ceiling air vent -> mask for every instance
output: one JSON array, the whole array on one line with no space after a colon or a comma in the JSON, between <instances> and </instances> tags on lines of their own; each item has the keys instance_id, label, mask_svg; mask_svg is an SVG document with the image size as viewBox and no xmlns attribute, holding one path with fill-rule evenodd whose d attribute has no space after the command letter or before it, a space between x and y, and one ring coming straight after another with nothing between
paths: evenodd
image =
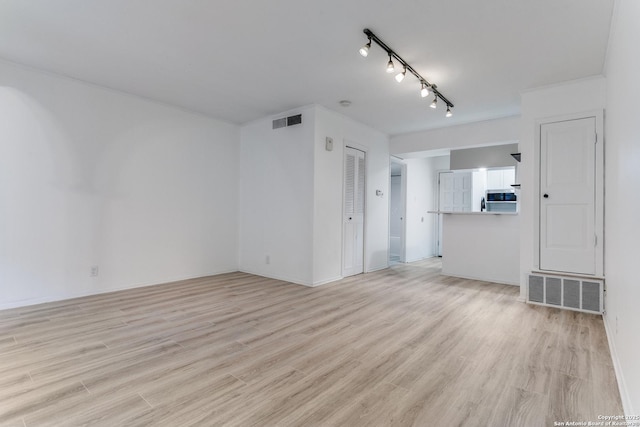
<instances>
[{"instance_id":1,"label":"ceiling air vent","mask_svg":"<svg viewBox=\"0 0 640 427\"><path fill-rule=\"evenodd\" d=\"M279 119L273 120L272 125L272 129L276 129L284 127L288 126L287 125L287 120L286 118L283 118Z\"/></svg>"},{"instance_id":2,"label":"ceiling air vent","mask_svg":"<svg viewBox=\"0 0 640 427\"><path fill-rule=\"evenodd\" d=\"M287 126L297 125L302 123L302 116L301 114L297 114L299 115L291 116L287 117Z\"/></svg>"},{"instance_id":3,"label":"ceiling air vent","mask_svg":"<svg viewBox=\"0 0 640 427\"><path fill-rule=\"evenodd\" d=\"M273 120L272 125L272 129L278 129L284 127L290 126L297 125L302 123L302 116L303 115L300 114L296 115L283 118Z\"/></svg>"}]
</instances>

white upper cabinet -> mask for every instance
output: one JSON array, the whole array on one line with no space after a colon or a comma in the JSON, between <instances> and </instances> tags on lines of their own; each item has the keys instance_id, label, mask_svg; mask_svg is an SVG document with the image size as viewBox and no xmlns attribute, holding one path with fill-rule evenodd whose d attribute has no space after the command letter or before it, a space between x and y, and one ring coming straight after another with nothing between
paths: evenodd
<instances>
[{"instance_id":1,"label":"white upper cabinet","mask_svg":"<svg viewBox=\"0 0 640 427\"><path fill-rule=\"evenodd\" d=\"M515 168L508 168L504 169L489 169L487 172L487 190L506 189L510 189L512 184L515 184Z\"/></svg>"}]
</instances>

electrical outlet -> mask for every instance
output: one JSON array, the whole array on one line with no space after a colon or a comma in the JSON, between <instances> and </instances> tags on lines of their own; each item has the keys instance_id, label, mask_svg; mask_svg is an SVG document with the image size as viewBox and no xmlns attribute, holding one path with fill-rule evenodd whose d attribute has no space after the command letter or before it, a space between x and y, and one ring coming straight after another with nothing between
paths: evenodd
<instances>
[{"instance_id":1,"label":"electrical outlet","mask_svg":"<svg viewBox=\"0 0 640 427\"><path fill-rule=\"evenodd\" d=\"M99 273L99 267L96 265L92 266L91 267L90 272L90 276L93 277L97 277Z\"/></svg>"},{"instance_id":2,"label":"electrical outlet","mask_svg":"<svg viewBox=\"0 0 640 427\"><path fill-rule=\"evenodd\" d=\"M270 264L270 255L266 255L265 259L265 263L268 264Z\"/></svg>"}]
</instances>

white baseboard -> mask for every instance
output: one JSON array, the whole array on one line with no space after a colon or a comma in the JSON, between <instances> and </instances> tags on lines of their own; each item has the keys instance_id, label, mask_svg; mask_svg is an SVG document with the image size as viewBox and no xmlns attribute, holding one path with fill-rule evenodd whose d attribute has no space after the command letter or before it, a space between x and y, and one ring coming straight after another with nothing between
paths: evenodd
<instances>
[{"instance_id":1,"label":"white baseboard","mask_svg":"<svg viewBox=\"0 0 640 427\"><path fill-rule=\"evenodd\" d=\"M230 273L239 271L235 266L230 268L208 272L203 275L169 278L160 282L148 283L141 283L116 287L102 288L94 289L82 292L73 292L28 299L4 303L0 303L0 310L24 307L53 302L63 301L78 298L115 292L169 283L201 278L216 275Z\"/></svg>"},{"instance_id":2,"label":"white baseboard","mask_svg":"<svg viewBox=\"0 0 640 427\"><path fill-rule=\"evenodd\" d=\"M300 280L280 275L266 274L263 272L257 272L247 269L242 268L238 271L245 273L263 277L282 281L304 286L310 287L314 287L315 285L311 283L304 282Z\"/></svg>"},{"instance_id":3,"label":"white baseboard","mask_svg":"<svg viewBox=\"0 0 640 427\"><path fill-rule=\"evenodd\" d=\"M369 273L382 270L389 268L389 266L387 263L386 265L376 266L368 268L365 272L365 273Z\"/></svg>"},{"instance_id":4,"label":"white baseboard","mask_svg":"<svg viewBox=\"0 0 640 427\"><path fill-rule=\"evenodd\" d=\"M603 321L608 342L612 360L617 381L620 395L625 415L636 415L638 414L632 406L632 403L628 393L625 380L623 374L614 340L612 339L613 335L613 332L610 327L608 321L608 317L605 313L603 316Z\"/></svg>"},{"instance_id":5,"label":"white baseboard","mask_svg":"<svg viewBox=\"0 0 640 427\"><path fill-rule=\"evenodd\" d=\"M515 282L509 282L497 279L488 278L484 278L468 276L459 275L455 274L451 274L443 271L442 275L472 280L482 281L501 284L520 287L520 284Z\"/></svg>"},{"instance_id":6,"label":"white baseboard","mask_svg":"<svg viewBox=\"0 0 640 427\"><path fill-rule=\"evenodd\" d=\"M343 279L343 277L342 276L338 276L333 278L332 278L315 282L314 282L312 286L314 287L319 286L333 282Z\"/></svg>"},{"instance_id":7,"label":"white baseboard","mask_svg":"<svg viewBox=\"0 0 640 427\"><path fill-rule=\"evenodd\" d=\"M430 259L435 257L437 256L433 254L423 257L419 257L406 260L405 262L408 263L416 262L421 261L428 259Z\"/></svg>"}]
</instances>

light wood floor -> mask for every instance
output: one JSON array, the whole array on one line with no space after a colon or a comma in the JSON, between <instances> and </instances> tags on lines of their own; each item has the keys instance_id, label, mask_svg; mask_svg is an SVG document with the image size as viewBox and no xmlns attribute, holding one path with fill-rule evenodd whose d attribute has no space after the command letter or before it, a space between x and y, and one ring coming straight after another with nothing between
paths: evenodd
<instances>
[{"instance_id":1,"label":"light wood floor","mask_svg":"<svg viewBox=\"0 0 640 427\"><path fill-rule=\"evenodd\" d=\"M440 262L434 259L354 277L313 289L241 273L235 273L0 312L0 426L86 425L123 426L253 425L260 426L364 425L397 426L552 426L554 421L596 421L598 415L623 414L601 317L517 303L517 287L440 276Z\"/></svg>"}]
</instances>

